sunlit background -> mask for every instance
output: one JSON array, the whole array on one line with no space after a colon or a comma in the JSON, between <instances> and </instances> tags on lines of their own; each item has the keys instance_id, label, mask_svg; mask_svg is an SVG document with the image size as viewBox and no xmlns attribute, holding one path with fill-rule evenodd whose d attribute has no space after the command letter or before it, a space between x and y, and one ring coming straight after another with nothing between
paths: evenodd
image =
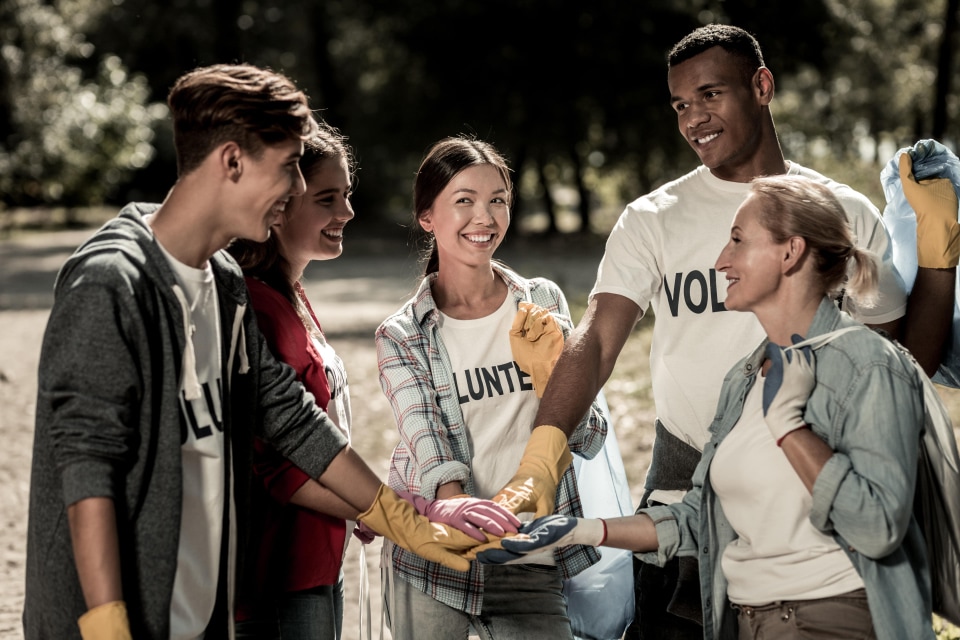
<instances>
[{"instance_id":1,"label":"sunlit background","mask_svg":"<svg viewBox=\"0 0 960 640\"><path fill-rule=\"evenodd\" d=\"M774 112L787 156L863 189L882 208L878 169L899 148L931 136L952 147L957 109L955 43L958 0L804 0L786 3L751 0L593 0L584 3L559 0L167 0L1 0L0 9L0 230L12 225L17 208L46 206L69 221L84 207L161 199L177 176L165 98L175 78L196 66L241 60L283 71L308 93L319 114L350 137L361 163L355 202L361 223L388 231L407 219L412 175L426 147L442 136L468 132L495 143L510 159L521 187L516 212L520 228L528 233L606 231L626 201L694 166L696 159L675 130L666 90L665 55L671 45L695 26L713 21L737 24L757 34L778 84Z\"/></svg>"}]
</instances>

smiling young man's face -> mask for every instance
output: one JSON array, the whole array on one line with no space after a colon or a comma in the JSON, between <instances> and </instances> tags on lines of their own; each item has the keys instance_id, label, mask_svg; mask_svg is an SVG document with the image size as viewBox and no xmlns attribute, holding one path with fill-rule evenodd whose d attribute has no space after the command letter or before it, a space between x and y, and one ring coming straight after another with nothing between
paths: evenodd
<instances>
[{"instance_id":1,"label":"smiling young man's face","mask_svg":"<svg viewBox=\"0 0 960 640\"><path fill-rule=\"evenodd\" d=\"M718 45L670 68L668 74L671 105L677 114L679 130L703 163L718 178L745 183L755 177L753 163L760 149L763 133L763 109L772 95L772 77L766 69L759 70L750 77L745 74L737 58ZM766 81L769 77L770 92L763 93L759 80Z\"/></svg>"},{"instance_id":2,"label":"smiling young man's face","mask_svg":"<svg viewBox=\"0 0 960 640\"><path fill-rule=\"evenodd\" d=\"M265 146L258 158L249 152L242 155L243 202L238 206L237 219L238 228L234 236L259 242L265 241L269 237L271 227L279 221L290 199L304 193L305 183L298 163L303 152L303 142L299 139L292 139L282 143Z\"/></svg>"}]
</instances>

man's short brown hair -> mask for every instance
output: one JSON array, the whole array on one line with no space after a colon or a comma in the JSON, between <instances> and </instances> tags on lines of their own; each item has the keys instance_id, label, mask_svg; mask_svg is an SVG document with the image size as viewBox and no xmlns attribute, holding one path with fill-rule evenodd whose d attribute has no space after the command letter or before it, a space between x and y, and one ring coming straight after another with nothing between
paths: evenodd
<instances>
[{"instance_id":1,"label":"man's short brown hair","mask_svg":"<svg viewBox=\"0 0 960 640\"><path fill-rule=\"evenodd\" d=\"M169 92L168 101L174 124L174 137L179 175L185 175L198 167L211 151L224 142L233 141L246 151L258 156L265 145L274 145L290 139L304 139L316 133L316 126L305 95L287 76L248 64L202 66L180 77Z\"/></svg>"}]
</instances>

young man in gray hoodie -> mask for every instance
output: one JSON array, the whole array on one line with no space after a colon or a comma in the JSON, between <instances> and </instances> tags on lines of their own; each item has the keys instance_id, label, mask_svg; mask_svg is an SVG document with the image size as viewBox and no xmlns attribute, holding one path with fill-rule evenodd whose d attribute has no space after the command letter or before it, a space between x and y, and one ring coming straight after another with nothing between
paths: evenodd
<instances>
[{"instance_id":1,"label":"young man in gray hoodie","mask_svg":"<svg viewBox=\"0 0 960 640\"><path fill-rule=\"evenodd\" d=\"M249 65L218 65L194 70L176 81L168 100L173 118L179 177L162 204L130 204L78 249L61 269L41 353L29 515L24 636L33 639L228 638L233 636L233 587L244 556L252 436L259 435L358 511L358 520L404 547L460 570L469 567L461 552L477 544L474 538L424 517L380 482L295 378L294 370L275 361L258 329L240 268L223 250L235 237L264 241L290 198L306 188L298 164L305 139L317 129L305 96L284 76ZM490 532L502 534L509 526L488 501L471 503Z\"/></svg>"}]
</instances>

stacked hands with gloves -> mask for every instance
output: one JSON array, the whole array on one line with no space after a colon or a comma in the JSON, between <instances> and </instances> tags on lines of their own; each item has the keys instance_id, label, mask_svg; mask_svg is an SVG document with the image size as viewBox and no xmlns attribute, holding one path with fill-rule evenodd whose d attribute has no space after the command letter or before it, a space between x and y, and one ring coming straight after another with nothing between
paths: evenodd
<instances>
[{"instance_id":1,"label":"stacked hands with gloves","mask_svg":"<svg viewBox=\"0 0 960 640\"><path fill-rule=\"evenodd\" d=\"M808 427L804 421L803 416L807 401L816 384L814 355L809 345L783 347L769 342L765 352L770 364L763 382L762 404L764 419L773 438L779 446L789 434ZM549 551L559 547L574 545L602 546L607 541L607 522L602 519L589 519L560 515L547 515L522 525L516 535L505 536L497 546L480 547L473 552L479 562L487 564L507 564L522 563L528 554ZM794 345L803 341L801 336L794 334L791 339Z\"/></svg>"},{"instance_id":2,"label":"stacked hands with gloves","mask_svg":"<svg viewBox=\"0 0 960 640\"><path fill-rule=\"evenodd\" d=\"M533 430L514 477L493 497L494 501L516 514L532 512L537 517L554 513L557 486L563 474L573 461L567 443L568 435L556 426L540 425ZM509 335L512 354L519 368L530 375L538 397L542 397L548 381L563 349L564 335L554 316L544 307L525 301L520 303Z\"/></svg>"},{"instance_id":3,"label":"stacked hands with gloves","mask_svg":"<svg viewBox=\"0 0 960 640\"><path fill-rule=\"evenodd\" d=\"M602 546L607 538L607 525L604 520L552 515L556 490L560 478L572 461L565 432L556 427L542 424L533 430L515 475L491 501L460 495L446 500L432 500L404 491L395 492L383 486L372 508L360 516L357 535L366 542L378 534L386 535L399 545L427 559L466 572L472 559L487 564L523 563L526 555L571 545ZM807 401L816 384L814 355L809 345L795 346L804 339L794 333L791 346L783 347L771 342L767 344L765 354L770 364L763 381L762 401L764 419L778 447L792 433L808 427L803 418ZM544 386L563 346L563 335L550 314L536 305L522 302L511 335L514 357L524 371L538 371L538 382ZM522 524L515 514L533 512L536 519Z\"/></svg>"},{"instance_id":4,"label":"stacked hands with gloves","mask_svg":"<svg viewBox=\"0 0 960 640\"><path fill-rule=\"evenodd\" d=\"M431 500L405 491L396 491L382 485L371 508L359 515L356 536L366 543L372 541L375 535L384 535L398 545L428 560L458 571L468 571L471 556L467 554L476 547L498 539L503 535L516 532L521 523L515 515L492 501L462 496L446 499Z\"/></svg>"},{"instance_id":5,"label":"stacked hands with gloves","mask_svg":"<svg viewBox=\"0 0 960 640\"><path fill-rule=\"evenodd\" d=\"M523 526L515 514L534 513L536 518L554 512L557 487L562 476L572 462L565 431L554 426L542 424L533 430L514 476L490 501L461 495L453 498L432 500L404 491L393 491L383 486L372 508L360 516L355 535L366 544L377 535L385 535L399 545L425 558L456 570L468 571L470 560L486 561L487 554L507 553L501 544L529 539L531 526L541 522L542 518ZM530 302L520 302L509 336L513 356L522 371L530 375L538 397L542 397L544 389L563 348L564 335L554 316L546 309ZM550 546L582 543L564 538Z\"/></svg>"}]
</instances>

